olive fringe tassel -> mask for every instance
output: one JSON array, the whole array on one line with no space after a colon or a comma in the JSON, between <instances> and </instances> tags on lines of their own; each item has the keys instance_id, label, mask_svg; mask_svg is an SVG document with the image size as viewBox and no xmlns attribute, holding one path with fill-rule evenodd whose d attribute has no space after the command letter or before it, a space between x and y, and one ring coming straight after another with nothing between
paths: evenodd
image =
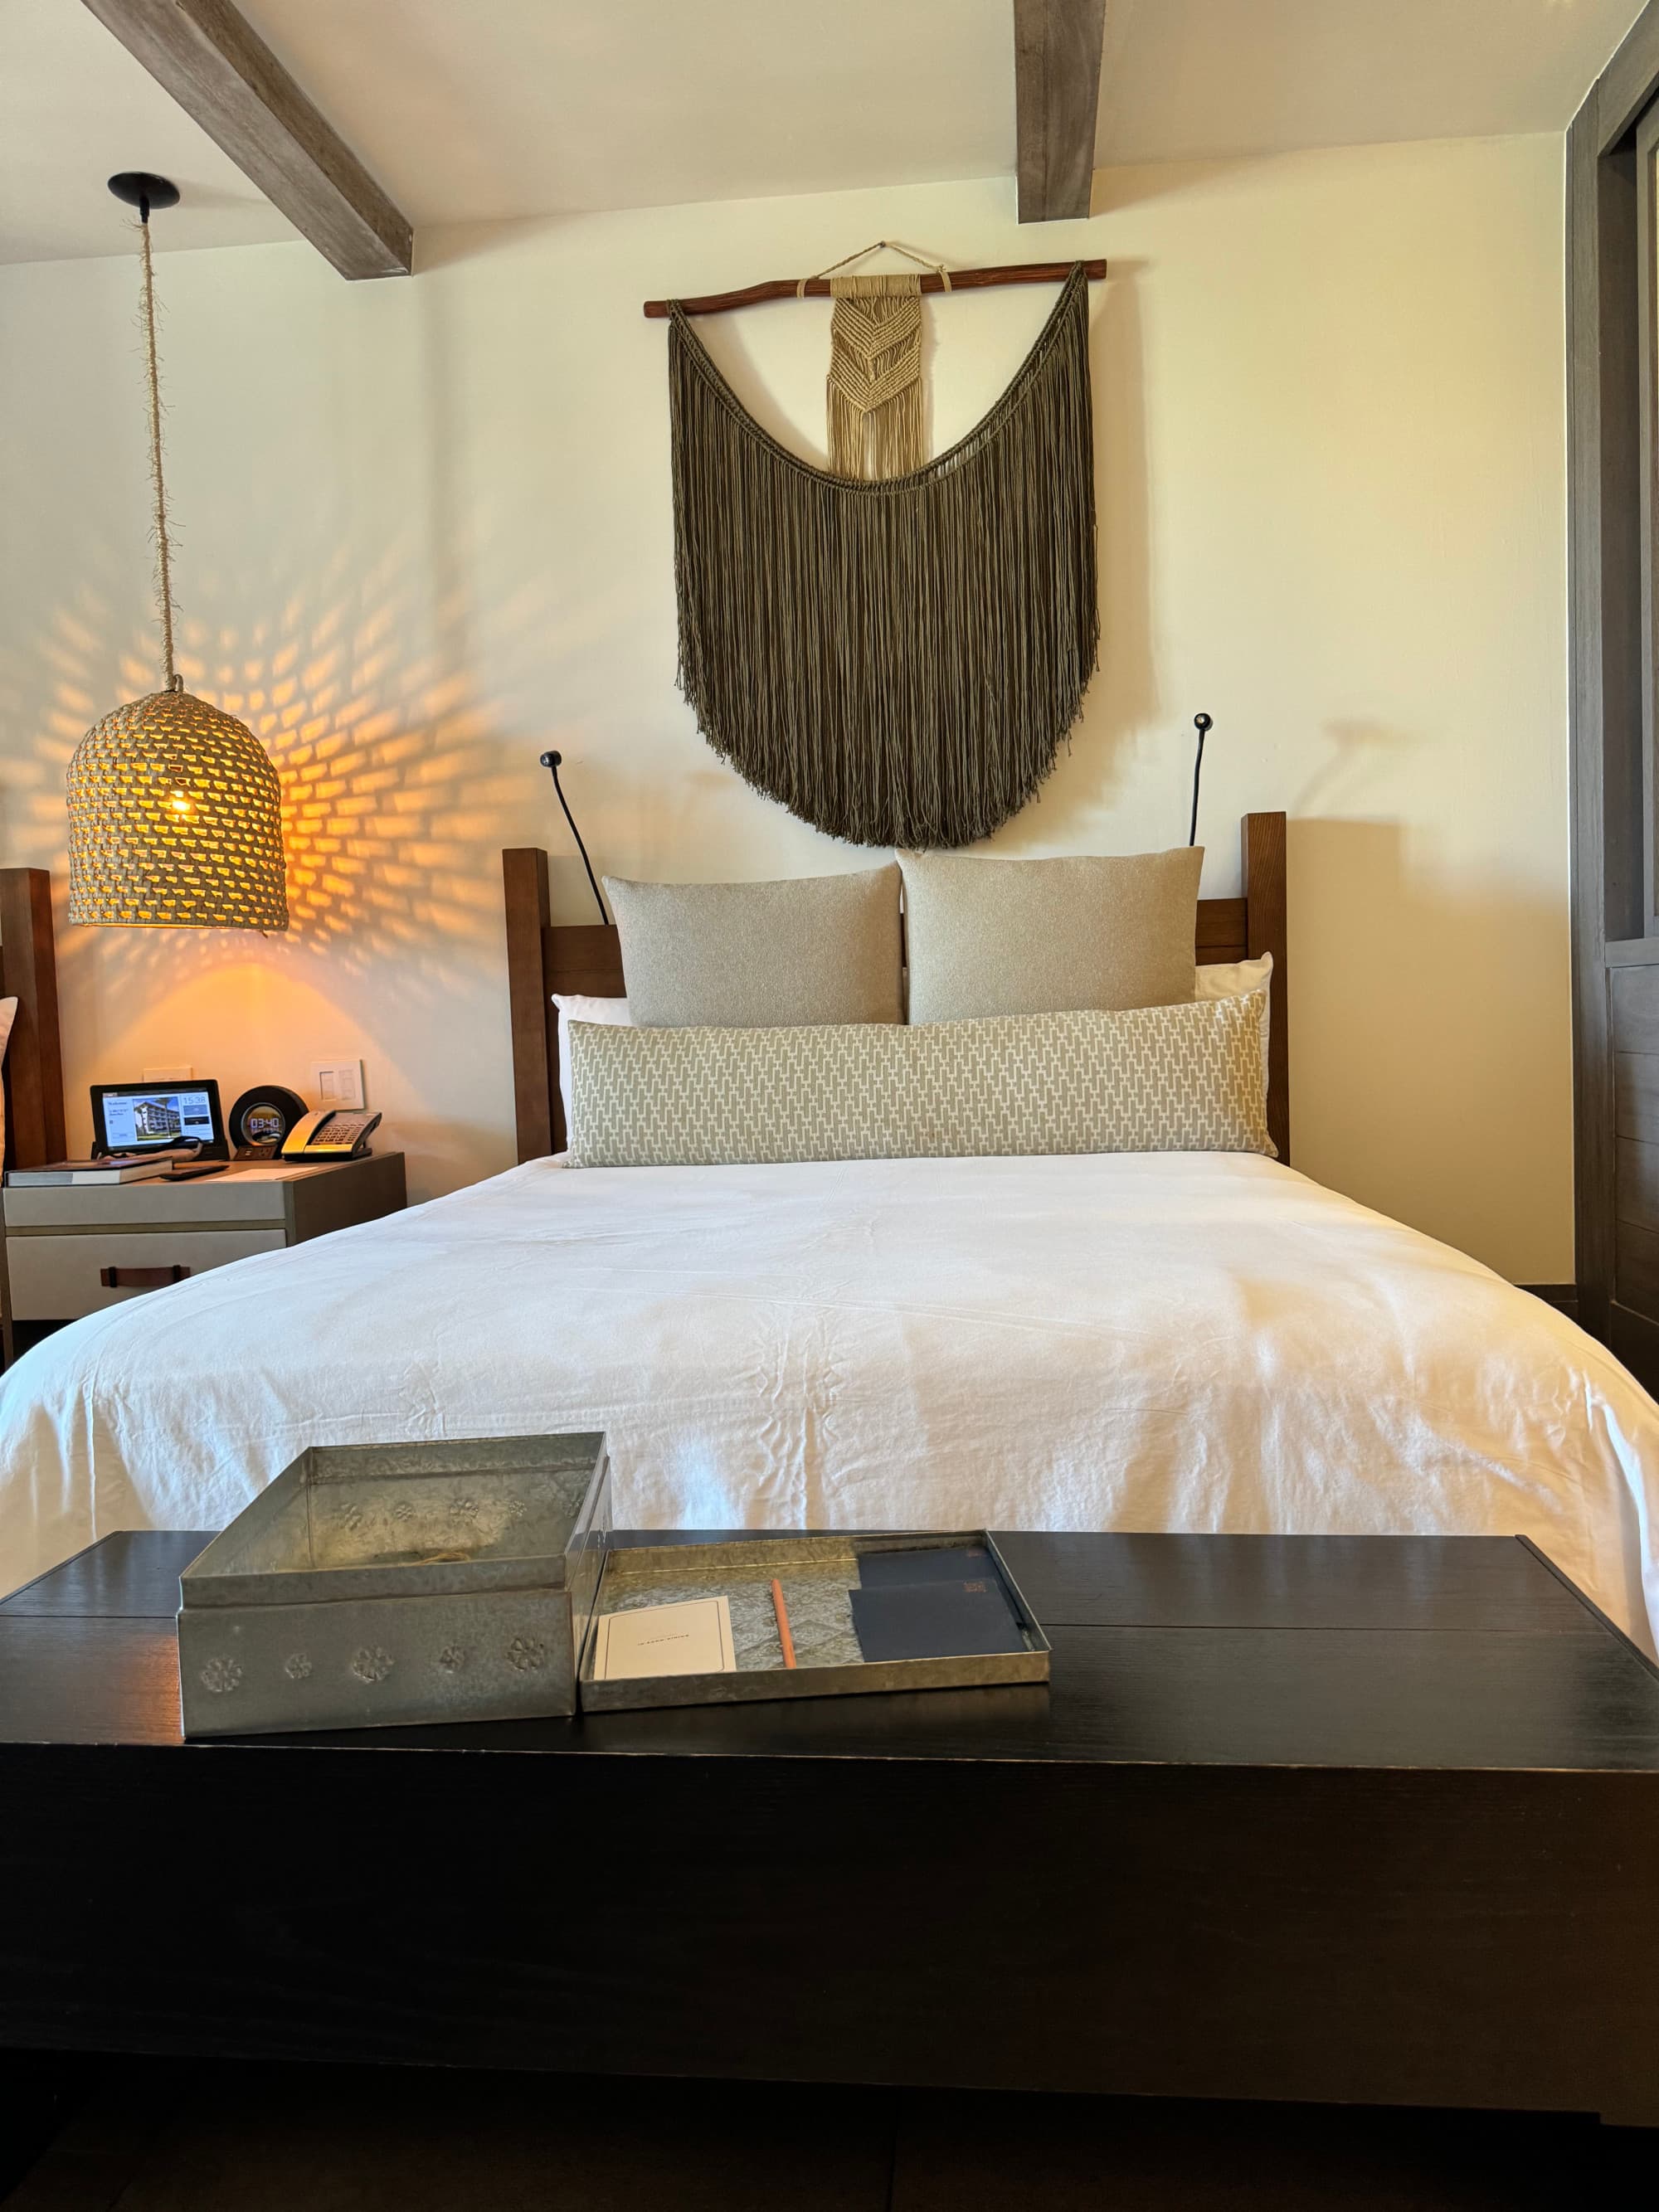
<instances>
[{"instance_id":1,"label":"olive fringe tassel","mask_svg":"<svg viewBox=\"0 0 1659 2212\"><path fill-rule=\"evenodd\" d=\"M1026 804L1051 770L1060 741L1074 726L1099 653L1086 274L1077 267L1012 385L981 422L952 449L908 476L867 483L836 477L792 456L746 413L680 311L671 308L670 365L680 685L710 746L753 786L825 832L860 845L948 849L984 838Z\"/></svg>"}]
</instances>

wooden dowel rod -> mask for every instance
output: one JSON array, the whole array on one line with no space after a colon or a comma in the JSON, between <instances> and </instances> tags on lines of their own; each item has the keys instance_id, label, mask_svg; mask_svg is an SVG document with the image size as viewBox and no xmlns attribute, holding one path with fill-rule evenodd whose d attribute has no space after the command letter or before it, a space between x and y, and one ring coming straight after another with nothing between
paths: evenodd
<instances>
[{"instance_id":1,"label":"wooden dowel rod","mask_svg":"<svg viewBox=\"0 0 1659 2212\"><path fill-rule=\"evenodd\" d=\"M995 266L950 271L951 291L1064 282L1076 264L1059 261ZM758 303L798 297L798 280L769 280L732 291L680 300L677 304L687 316L719 313ZM672 303L661 299L642 303L646 319L666 319ZM1103 281L1109 270L1106 259L1096 258L1082 264L1091 281ZM805 285L806 297L829 296L830 279L814 276ZM939 294L945 289L937 274L924 273L919 285L923 294Z\"/></svg>"}]
</instances>

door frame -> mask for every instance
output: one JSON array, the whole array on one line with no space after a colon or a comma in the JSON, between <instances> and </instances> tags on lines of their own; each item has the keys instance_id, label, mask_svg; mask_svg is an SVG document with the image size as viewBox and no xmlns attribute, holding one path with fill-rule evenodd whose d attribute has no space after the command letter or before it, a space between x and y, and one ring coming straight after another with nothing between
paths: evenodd
<instances>
[{"instance_id":1,"label":"door frame","mask_svg":"<svg viewBox=\"0 0 1659 2212\"><path fill-rule=\"evenodd\" d=\"M1566 137L1570 692L1576 1246L1580 1319L1652 1387L1659 1383L1659 1322L1622 1304L1617 1292L1615 1056L1609 977L1613 966L1659 966L1659 921L1656 921L1652 771L1645 732L1651 712L1644 593L1652 586L1644 548L1643 463L1655 426L1644 424L1646 355L1639 303L1656 289L1640 281L1644 246L1651 247L1650 212L1642 210L1638 128L1659 93L1659 0L1650 0L1576 115Z\"/></svg>"}]
</instances>

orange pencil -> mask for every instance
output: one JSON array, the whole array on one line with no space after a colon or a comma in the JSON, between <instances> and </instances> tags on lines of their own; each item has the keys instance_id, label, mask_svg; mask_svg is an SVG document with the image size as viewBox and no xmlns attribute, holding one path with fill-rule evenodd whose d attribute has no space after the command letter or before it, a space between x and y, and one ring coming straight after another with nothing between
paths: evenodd
<instances>
[{"instance_id":1,"label":"orange pencil","mask_svg":"<svg viewBox=\"0 0 1659 2212\"><path fill-rule=\"evenodd\" d=\"M785 1667L791 1669L795 1668L798 1663L786 1604L780 1581L775 1577L771 1581L770 1588Z\"/></svg>"}]
</instances>

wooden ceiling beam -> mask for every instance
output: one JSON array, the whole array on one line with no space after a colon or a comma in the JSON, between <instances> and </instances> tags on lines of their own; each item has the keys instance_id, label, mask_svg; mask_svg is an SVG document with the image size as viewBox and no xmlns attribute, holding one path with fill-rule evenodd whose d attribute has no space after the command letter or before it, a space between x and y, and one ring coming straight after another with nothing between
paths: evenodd
<instances>
[{"instance_id":1,"label":"wooden ceiling beam","mask_svg":"<svg viewBox=\"0 0 1659 2212\"><path fill-rule=\"evenodd\" d=\"M410 274L412 264L412 227L228 0L83 0L88 8L249 179L343 276L349 279Z\"/></svg>"},{"instance_id":2,"label":"wooden ceiling beam","mask_svg":"<svg viewBox=\"0 0 1659 2212\"><path fill-rule=\"evenodd\" d=\"M1088 217L1090 211L1103 40L1105 0L1014 0L1018 158L1018 218L1020 223Z\"/></svg>"}]
</instances>

